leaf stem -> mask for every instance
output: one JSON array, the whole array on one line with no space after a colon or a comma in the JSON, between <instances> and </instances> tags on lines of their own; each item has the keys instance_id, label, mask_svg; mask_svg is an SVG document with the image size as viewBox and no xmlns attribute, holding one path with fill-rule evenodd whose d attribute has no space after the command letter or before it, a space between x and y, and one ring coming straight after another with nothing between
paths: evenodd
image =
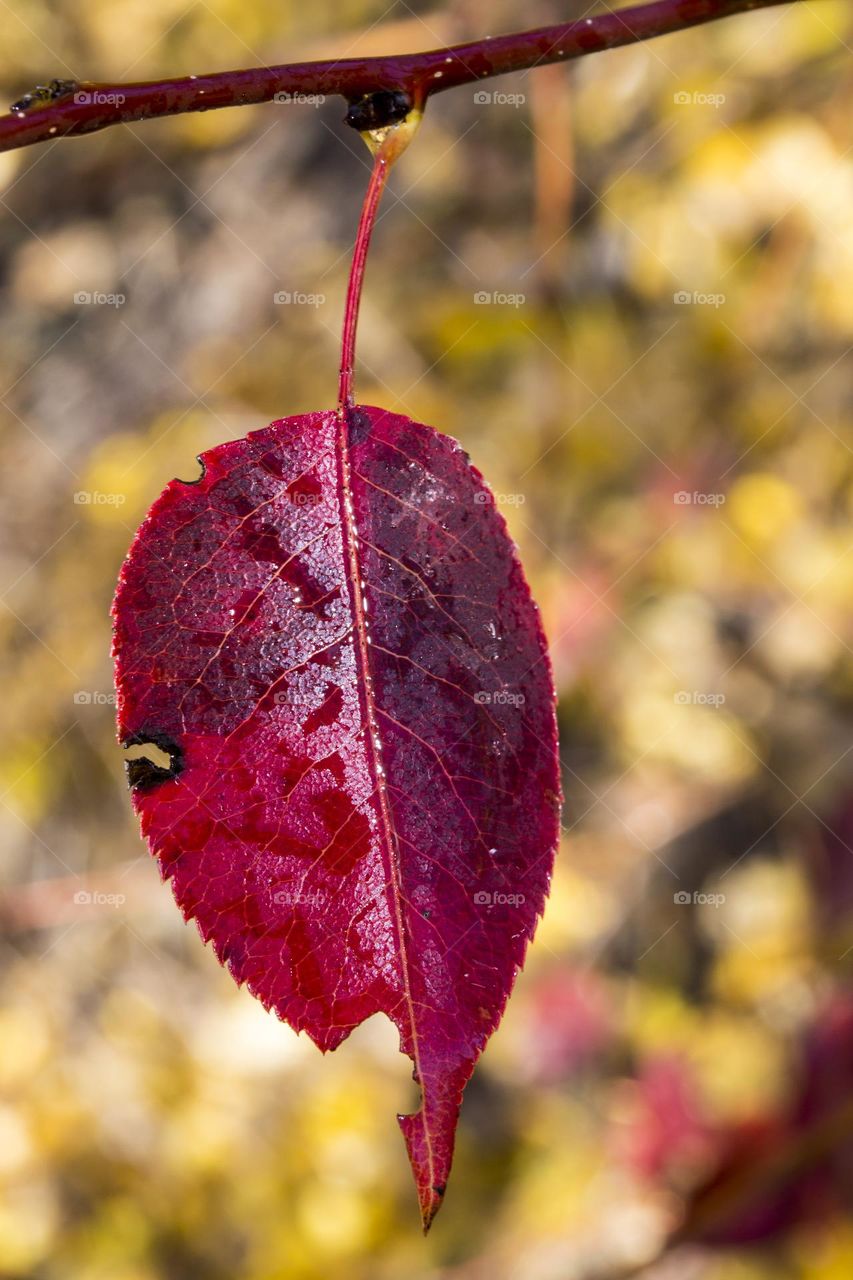
<instances>
[{"instance_id":1,"label":"leaf stem","mask_svg":"<svg viewBox=\"0 0 853 1280\"><path fill-rule=\"evenodd\" d=\"M356 334L367 256L378 209L391 167L406 148L417 130L422 117L420 110L414 109L399 123L373 131L363 132L362 136L374 156L372 171L362 206L352 257L345 304L342 336L338 402L341 411L351 408L354 402L353 387Z\"/></svg>"},{"instance_id":2,"label":"leaf stem","mask_svg":"<svg viewBox=\"0 0 853 1280\"><path fill-rule=\"evenodd\" d=\"M341 94L350 104L378 90L403 92L419 107L434 93L511 72L563 61L659 36L739 13L801 0L654 0L645 4L604 12L572 22L473 41L422 53L287 64L128 84L70 82L64 93L47 93L47 102L37 98L22 110L0 117L0 151L100 130L113 125L178 114L272 101L298 102L311 95Z\"/></svg>"},{"instance_id":3,"label":"leaf stem","mask_svg":"<svg viewBox=\"0 0 853 1280\"><path fill-rule=\"evenodd\" d=\"M378 208L390 168L390 162L377 151L362 208L354 247L346 296L343 325L338 401L341 411L353 406L353 381L356 333L367 254Z\"/></svg>"}]
</instances>

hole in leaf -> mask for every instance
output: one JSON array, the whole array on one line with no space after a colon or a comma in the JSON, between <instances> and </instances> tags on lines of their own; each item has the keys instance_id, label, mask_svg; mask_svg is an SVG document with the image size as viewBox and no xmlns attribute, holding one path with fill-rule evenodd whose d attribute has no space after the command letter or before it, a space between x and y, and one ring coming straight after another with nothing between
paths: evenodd
<instances>
[{"instance_id":1,"label":"hole in leaf","mask_svg":"<svg viewBox=\"0 0 853 1280\"><path fill-rule=\"evenodd\" d=\"M176 477L177 480L184 485L191 486L198 484L203 480L206 473L206 466L201 455L197 455L196 461L199 465L200 470L198 475L190 479L185 479L181 477Z\"/></svg>"},{"instance_id":2,"label":"hole in leaf","mask_svg":"<svg viewBox=\"0 0 853 1280\"><path fill-rule=\"evenodd\" d=\"M129 786L135 790L146 790L179 776L184 767L184 754L181 746L167 735L156 732L135 734L123 744L127 753L125 763Z\"/></svg>"},{"instance_id":3,"label":"hole in leaf","mask_svg":"<svg viewBox=\"0 0 853 1280\"><path fill-rule=\"evenodd\" d=\"M338 1062L345 1063L349 1054L364 1055L383 1076L383 1095L387 1101L388 1108L396 1114L412 1114L418 1111L422 1102L422 1092L420 1086L413 1080L412 1061L401 1053L399 1030L386 1014L379 1012L371 1015L354 1029L345 1043L337 1052L340 1056Z\"/></svg>"}]
</instances>

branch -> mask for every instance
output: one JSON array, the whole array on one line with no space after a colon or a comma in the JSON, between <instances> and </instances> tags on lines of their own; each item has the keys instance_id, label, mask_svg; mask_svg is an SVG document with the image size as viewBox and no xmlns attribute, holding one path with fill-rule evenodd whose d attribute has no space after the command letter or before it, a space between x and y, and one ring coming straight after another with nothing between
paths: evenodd
<instances>
[{"instance_id":1,"label":"branch","mask_svg":"<svg viewBox=\"0 0 853 1280\"><path fill-rule=\"evenodd\" d=\"M515 71L566 60L674 32L723 17L796 0L654 0L650 3L549 27L461 44L428 52L395 56L308 62L128 84L55 81L16 104L20 109L0 118L0 152L62 137L82 135L118 124L189 112L281 100L297 99L309 95L341 95L351 104L379 90L404 95L410 104L420 108L433 93Z\"/></svg>"}]
</instances>

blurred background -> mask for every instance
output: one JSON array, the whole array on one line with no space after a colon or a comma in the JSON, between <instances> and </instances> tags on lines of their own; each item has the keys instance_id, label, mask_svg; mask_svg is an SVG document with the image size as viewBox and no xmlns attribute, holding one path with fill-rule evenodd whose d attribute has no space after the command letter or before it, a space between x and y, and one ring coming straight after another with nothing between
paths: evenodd
<instances>
[{"instance_id":1,"label":"blurred background","mask_svg":"<svg viewBox=\"0 0 853 1280\"><path fill-rule=\"evenodd\" d=\"M395 1112L411 1104L410 1068L387 1021L374 1019L327 1059L235 987L176 909L136 831L113 727L109 605L135 527L169 478L196 474L195 454L281 416L334 404L342 298L368 157L337 99L189 115L0 155L0 609L3 989L0 1005L0 1276L60 1280L399 1280L617 1280L848 1280L853 1273L853 845L850 654L853 368L853 17L845 0L811 0L434 98L418 138L395 172L373 244L360 333L359 398L427 421L460 439L497 492L545 617L560 698L566 829L550 904L504 1020L468 1086L446 1205L425 1242ZM47 78L138 79L313 57L407 51L595 12L575 1L297 4L287 0L11 0L4 4L0 75L7 103Z\"/></svg>"}]
</instances>

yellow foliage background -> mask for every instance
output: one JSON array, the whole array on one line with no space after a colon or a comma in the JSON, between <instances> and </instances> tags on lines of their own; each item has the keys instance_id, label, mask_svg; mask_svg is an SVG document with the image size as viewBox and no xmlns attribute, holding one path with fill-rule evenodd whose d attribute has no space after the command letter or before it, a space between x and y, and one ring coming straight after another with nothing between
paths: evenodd
<instances>
[{"instance_id":1,"label":"yellow foliage background","mask_svg":"<svg viewBox=\"0 0 853 1280\"><path fill-rule=\"evenodd\" d=\"M847 1280L853 1272L853 1224L840 1215L791 1227L760 1248L696 1249L653 1263L699 1172L650 1180L626 1157L645 1068L673 1060L693 1079L709 1122L723 1128L785 1104L795 1086L800 1041L827 998L848 986L853 954L853 851L821 873L850 777L853 255L853 16L845 0L812 0L529 73L438 96L393 178L373 243L360 334L359 399L408 413L459 438L498 494L544 614L558 682L566 796L565 835L551 901L507 1014L468 1088L447 1204L424 1242L394 1112L412 1107L410 1072L388 1024L376 1019L327 1059L239 991L181 919L139 839L114 738L108 612L115 579L134 530L169 478L194 474L198 452L280 417L333 403L346 268L369 159L336 100L189 115L0 155L0 670L0 818L6 874L0 1043L0 1275L55 1280L399 1280L593 1280L649 1261L646 1276L718 1280ZM287 0L11 0L3 5L0 77L10 101L50 76L128 80L316 57L411 50L573 16L574 3L300 4ZM124 296L121 305L74 303L78 293Z\"/></svg>"}]
</instances>

